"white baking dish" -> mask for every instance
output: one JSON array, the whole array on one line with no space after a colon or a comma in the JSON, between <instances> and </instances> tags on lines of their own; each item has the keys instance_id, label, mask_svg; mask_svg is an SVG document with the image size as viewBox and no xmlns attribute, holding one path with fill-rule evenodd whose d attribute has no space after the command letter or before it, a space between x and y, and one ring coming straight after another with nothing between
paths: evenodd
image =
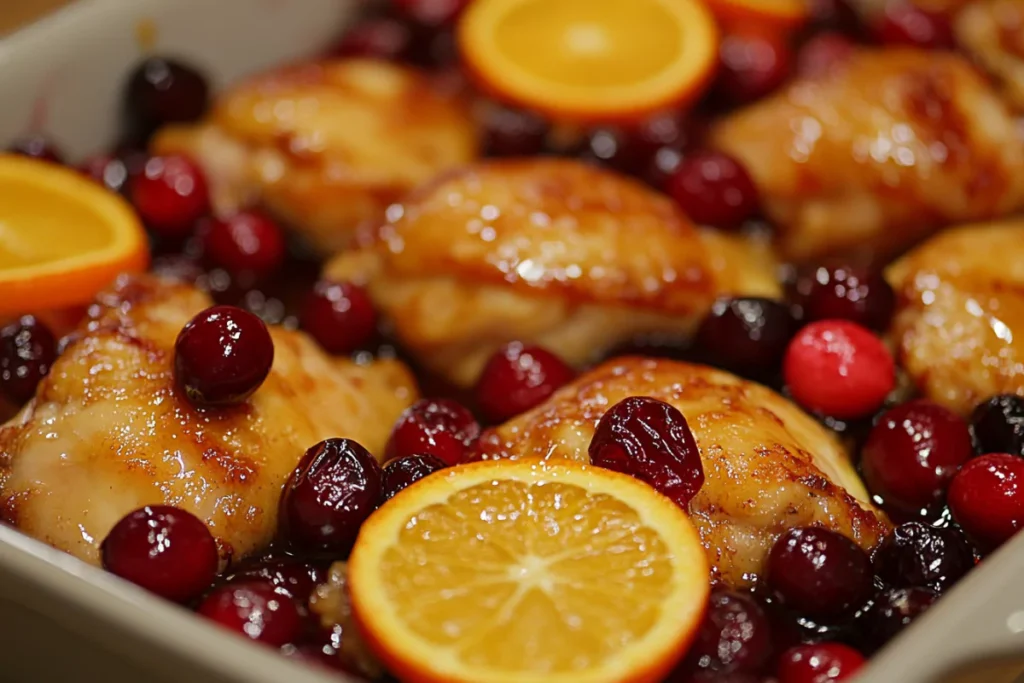
<instances>
[{"instance_id":1,"label":"white baking dish","mask_svg":"<svg viewBox=\"0 0 1024 683\"><path fill-rule=\"evenodd\" d=\"M127 72L151 42L154 52L184 57L206 69L217 86L248 73L313 53L335 37L354 8L357 0L81 0L68 8L0 43L0 144L34 127L47 131L68 154L77 156L109 146L117 136L120 89ZM325 676L223 632L182 610L6 527L0 529L0 680L31 681L223 681L312 683L345 679ZM923 618L876 657L858 680L882 683L925 683L959 667L961 677L947 680L1012 683L1024 672L1024 546L1023 535L975 570ZM982 660L1000 660L990 667Z\"/></svg>"}]
</instances>

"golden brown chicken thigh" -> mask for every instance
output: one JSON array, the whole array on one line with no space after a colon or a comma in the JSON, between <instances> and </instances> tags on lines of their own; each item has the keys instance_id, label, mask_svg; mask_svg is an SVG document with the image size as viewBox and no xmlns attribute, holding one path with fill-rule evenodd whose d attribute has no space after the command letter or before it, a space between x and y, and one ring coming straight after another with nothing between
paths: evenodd
<instances>
[{"instance_id":1,"label":"golden brown chicken thigh","mask_svg":"<svg viewBox=\"0 0 1024 683\"><path fill-rule=\"evenodd\" d=\"M699 531L712 565L712 578L733 586L756 584L765 556L778 536L788 528L810 525L825 526L849 537L869 551L887 532L888 521L869 504L867 493L835 436L783 397L762 386L714 368L664 360L619 357L587 373L540 406L485 434L480 441L482 457L561 457L585 461L597 422L611 406L630 396L650 396L673 405L685 415L700 450L705 476L704 486L690 503L690 514Z\"/></svg>"},{"instance_id":2,"label":"golden brown chicken thigh","mask_svg":"<svg viewBox=\"0 0 1024 683\"><path fill-rule=\"evenodd\" d=\"M955 18L954 29L958 44L1001 83L1003 96L1017 111L1024 110L1024 0L975 0L967 3Z\"/></svg>"},{"instance_id":3,"label":"golden brown chicken thigh","mask_svg":"<svg viewBox=\"0 0 1024 683\"><path fill-rule=\"evenodd\" d=\"M98 563L98 547L112 526L128 512L148 504L174 504L204 519L217 540L223 561L242 557L264 547L273 537L281 488L306 449L326 437L350 437L376 453L381 453L394 420L416 398L412 377L399 363L385 362L363 366L327 357L305 334L273 328L275 355L272 373L248 402L236 407L205 411L191 405L173 383L173 348L178 332L192 316L211 304L207 296L192 287L147 276L124 278L100 296L90 315L24 409L0 430L0 517L26 533L89 562Z\"/></svg>"},{"instance_id":4,"label":"golden brown chicken thigh","mask_svg":"<svg viewBox=\"0 0 1024 683\"><path fill-rule=\"evenodd\" d=\"M667 199L626 178L576 162L549 159L482 163L447 175L417 190L402 204L389 209L388 223L365 238L361 250L343 254L327 266L327 277L364 283L401 341L424 365L460 385L472 384L490 354L503 343L513 340L541 344L576 366L591 362L613 346L647 331L689 333L717 295L729 293L771 296L780 294L769 255L736 238L696 229Z\"/></svg>"},{"instance_id":5,"label":"golden brown chicken thigh","mask_svg":"<svg viewBox=\"0 0 1024 683\"><path fill-rule=\"evenodd\" d=\"M1001 216L1024 205L1024 145L1009 111L983 76L963 58L951 53L898 48L881 50L861 49L840 67L825 76L796 80L779 93L723 119L712 130L711 141L745 163L762 192L765 210L777 228L778 244L783 257L801 261L838 253L867 258L890 257L944 225Z\"/></svg>"},{"instance_id":6,"label":"golden brown chicken thigh","mask_svg":"<svg viewBox=\"0 0 1024 683\"><path fill-rule=\"evenodd\" d=\"M407 67L377 61L352 59L283 67L244 81L221 95L207 120L197 125L168 127L157 134L152 146L155 153L184 153L198 160L208 174L216 211L224 214L250 204L261 203L304 235L321 252L331 254L347 245L356 226L365 220L378 220L386 207L411 188L443 170L471 161L476 155L476 134L466 102L433 90L425 75Z\"/></svg>"}]
</instances>

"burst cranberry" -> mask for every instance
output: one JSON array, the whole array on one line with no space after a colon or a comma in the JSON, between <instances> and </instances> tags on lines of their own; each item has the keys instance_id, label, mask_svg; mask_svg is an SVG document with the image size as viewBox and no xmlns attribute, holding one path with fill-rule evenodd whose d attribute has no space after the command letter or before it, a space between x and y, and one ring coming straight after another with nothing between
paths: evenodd
<instances>
[{"instance_id":1,"label":"burst cranberry","mask_svg":"<svg viewBox=\"0 0 1024 683\"><path fill-rule=\"evenodd\" d=\"M888 45L906 45L934 49L952 49L955 44L952 28L948 19L940 13L927 11L909 2L889 2L874 27L875 37L881 42Z\"/></svg>"},{"instance_id":2,"label":"burst cranberry","mask_svg":"<svg viewBox=\"0 0 1024 683\"><path fill-rule=\"evenodd\" d=\"M352 440L333 438L316 444L305 453L285 487L280 504L280 530L282 535L293 547L310 551L326 551L336 555L347 555L355 541L362 524L379 503L382 490L382 471L374 457L364 448Z\"/></svg>"},{"instance_id":3,"label":"burst cranberry","mask_svg":"<svg viewBox=\"0 0 1024 683\"><path fill-rule=\"evenodd\" d=\"M203 235L203 253L213 266L222 268L232 274L248 272L257 277L264 277L276 271L284 262L286 249L283 233L277 224L263 213L253 210L241 211L222 219L212 219Z\"/></svg>"},{"instance_id":4,"label":"burst cranberry","mask_svg":"<svg viewBox=\"0 0 1024 683\"><path fill-rule=\"evenodd\" d=\"M39 134L30 134L17 139L7 148L9 152L15 154L53 163L63 163L63 156L50 140Z\"/></svg>"},{"instance_id":5,"label":"burst cranberry","mask_svg":"<svg viewBox=\"0 0 1024 683\"><path fill-rule=\"evenodd\" d=\"M744 104L760 98L774 90L786 80L791 72L793 60L792 51L783 32L752 30L744 30L725 35L719 47L719 67L717 88L732 104Z\"/></svg>"},{"instance_id":6,"label":"burst cranberry","mask_svg":"<svg viewBox=\"0 0 1024 683\"><path fill-rule=\"evenodd\" d=\"M974 566L973 554L969 545L959 530L952 528L943 529L913 521L898 525L875 551L873 561L876 575L887 584L894 587L928 587L940 593L951 586Z\"/></svg>"},{"instance_id":7,"label":"burst cranberry","mask_svg":"<svg viewBox=\"0 0 1024 683\"><path fill-rule=\"evenodd\" d=\"M478 406L484 417L493 423L503 422L538 405L575 377L575 371L554 354L540 347L513 342L496 352L487 362L476 385L475 393Z\"/></svg>"},{"instance_id":8,"label":"burst cranberry","mask_svg":"<svg viewBox=\"0 0 1024 683\"><path fill-rule=\"evenodd\" d=\"M993 396L975 408L971 417L971 432L976 452L980 454L989 453L1008 453L1024 457L1024 398L1010 394Z\"/></svg>"},{"instance_id":9,"label":"burst cranberry","mask_svg":"<svg viewBox=\"0 0 1024 683\"><path fill-rule=\"evenodd\" d=\"M835 532L821 528L807 527L787 530L774 544L767 559L766 580L769 588L783 604L795 612L814 618L832 618L844 616L863 604L869 596L872 585L872 567L867 554L851 540Z\"/></svg>"},{"instance_id":10,"label":"burst cranberry","mask_svg":"<svg viewBox=\"0 0 1024 683\"><path fill-rule=\"evenodd\" d=\"M410 48L412 34L409 26L399 21L389 18L378 18L367 20L357 24L345 33L331 51L331 55L337 57L363 57L390 60L399 60Z\"/></svg>"},{"instance_id":11,"label":"burst cranberry","mask_svg":"<svg viewBox=\"0 0 1024 683\"><path fill-rule=\"evenodd\" d=\"M783 371L786 383L794 399L809 410L842 419L854 419L870 414L882 405L887 395L895 386L895 363L889 351L880 339L862 326L843 320L823 320L806 325L790 343L783 360Z\"/></svg>"},{"instance_id":12,"label":"burst cranberry","mask_svg":"<svg viewBox=\"0 0 1024 683\"><path fill-rule=\"evenodd\" d=\"M244 401L260 387L270 372L274 356L273 341L265 324L254 314L234 306L213 306L196 315L179 333L175 346L175 376L178 384L192 402L200 406L218 406L238 404Z\"/></svg>"},{"instance_id":13,"label":"burst cranberry","mask_svg":"<svg viewBox=\"0 0 1024 683\"><path fill-rule=\"evenodd\" d=\"M313 291L305 298L300 315L300 326L313 337L326 352L333 354L347 354L364 347L370 343L376 334L377 318L373 303L364 289L351 283L322 280L315 284Z\"/></svg>"},{"instance_id":14,"label":"burst cranberry","mask_svg":"<svg viewBox=\"0 0 1024 683\"><path fill-rule=\"evenodd\" d=\"M135 126L140 133L145 134L165 124L195 121L201 117L207 109L209 98L209 89L205 79L197 70L181 62L159 57L150 57L137 66L130 76L127 84L125 105L131 125Z\"/></svg>"},{"instance_id":15,"label":"burst cranberry","mask_svg":"<svg viewBox=\"0 0 1024 683\"><path fill-rule=\"evenodd\" d=\"M480 426L468 410L454 401L446 399L421 399L403 413L396 423L386 447L386 457L388 461L408 455L426 454L435 456L449 466L458 464L464 460L480 434Z\"/></svg>"},{"instance_id":16,"label":"burst cranberry","mask_svg":"<svg viewBox=\"0 0 1024 683\"><path fill-rule=\"evenodd\" d=\"M258 580L244 580L222 586L214 590L202 601L197 610L199 614L232 631L258 642L274 647L280 647L300 639L303 629L303 616L296 602L290 597L279 592L272 583Z\"/></svg>"},{"instance_id":17,"label":"burst cranberry","mask_svg":"<svg viewBox=\"0 0 1024 683\"><path fill-rule=\"evenodd\" d=\"M698 151L685 156L676 171L666 182L666 191L692 220L698 223L723 228L735 228L756 214L759 208L759 196L754 183L744 167L735 159L721 152L713 151Z\"/></svg>"},{"instance_id":18,"label":"burst cranberry","mask_svg":"<svg viewBox=\"0 0 1024 683\"><path fill-rule=\"evenodd\" d=\"M716 301L698 331L697 340L701 348L712 363L737 372L744 372L775 369L779 366L788 344L796 330L796 323L788 306L770 299L752 298L724 298Z\"/></svg>"},{"instance_id":19,"label":"burst cranberry","mask_svg":"<svg viewBox=\"0 0 1024 683\"><path fill-rule=\"evenodd\" d=\"M907 513L933 508L941 504L944 490L961 465L974 455L967 423L953 412L931 401L920 399L897 406L885 413L871 431L863 449L861 464L864 478L871 492L881 497L887 507Z\"/></svg>"},{"instance_id":20,"label":"burst cranberry","mask_svg":"<svg viewBox=\"0 0 1024 683\"><path fill-rule=\"evenodd\" d=\"M684 417L675 407L650 397L630 397L612 406L599 421L589 447L590 460L595 465L627 474L647 483L685 509L704 483L704 474L700 455L692 433Z\"/></svg>"},{"instance_id":21,"label":"burst cranberry","mask_svg":"<svg viewBox=\"0 0 1024 683\"><path fill-rule=\"evenodd\" d=\"M34 396L39 383L48 373L57 356L57 341L48 328L32 316L23 316L19 320L4 327L0 332L0 389L12 402L21 405Z\"/></svg>"},{"instance_id":22,"label":"burst cranberry","mask_svg":"<svg viewBox=\"0 0 1024 683\"><path fill-rule=\"evenodd\" d=\"M719 672L756 672L764 665L771 653L771 637L769 621L764 611L754 598L746 594L719 589L711 593L706 614L688 655L689 668Z\"/></svg>"},{"instance_id":23,"label":"burst cranberry","mask_svg":"<svg viewBox=\"0 0 1024 683\"><path fill-rule=\"evenodd\" d=\"M311 563L295 558L285 556L281 557L264 559L246 564L236 569L225 581L229 583L252 580L272 585L279 591L305 604L315 587L326 581L326 573L321 565Z\"/></svg>"},{"instance_id":24,"label":"burst cranberry","mask_svg":"<svg viewBox=\"0 0 1024 683\"><path fill-rule=\"evenodd\" d=\"M865 659L857 650L839 643L819 643L821 644L802 645L787 650L781 657L778 671L779 675L779 683L828 683L845 680L853 676L865 663Z\"/></svg>"},{"instance_id":25,"label":"burst cranberry","mask_svg":"<svg viewBox=\"0 0 1024 683\"><path fill-rule=\"evenodd\" d=\"M528 111L494 105L485 115L483 123L483 148L486 155L497 157L532 156L540 154L545 148L548 126L544 119Z\"/></svg>"},{"instance_id":26,"label":"burst cranberry","mask_svg":"<svg viewBox=\"0 0 1024 683\"><path fill-rule=\"evenodd\" d=\"M140 216L151 229L161 236L172 239L186 237L193 229L195 222L210 211L209 195L205 177L199 167L184 156L151 157L140 174L131 178L129 184L131 199Z\"/></svg>"},{"instance_id":27,"label":"burst cranberry","mask_svg":"<svg viewBox=\"0 0 1024 683\"><path fill-rule=\"evenodd\" d=\"M984 550L992 550L1013 536L1024 523L1024 459L1011 454L988 454L968 462L953 479L948 492L948 503L953 517L970 537Z\"/></svg>"},{"instance_id":28,"label":"burst cranberry","mask_svg":"<svg viewBox=\"0 0 1024 683\"><path fill-rule=\"evenodd\" d=\"M879 649L908 626L937 600L938 596L934 591L924 588L902 588L887 590L880 594L862 618L860 632L868 652Z\"/></svg>"},{"instance_id":29,"label":"burst cranberry","mask_svg":"<svg viewBox=\"0 0 1024 683\"><path fill-rule=\"evenodd\" d=\"M895 293L880 273L849 266L834 267L820 267L814 270L813 274L797 286L806 290L806 295L801 302L805 319L809 322L827 319L847 320L873 330L883 330L888 327L895 305Z\"/></svg>"},{"instance_id":30,"label":"burst cranberry","mask_svg":"<svg viewBox=\"0 0 1024 683\"><path fill-rule=\"evenodd\" d=\"M83 173L113 192L121 192L129 176L127 166L123 160L113 155L107 154L99 154L88 159L81 164L80 169Z\"/></svg>"},{"instance_id":31,"label":"burst cranberry","mask_svg":"<svg viewBox=\"0 0 1024 683\"><path fill-rule=\"evenodd\" d=\"M447 467L446 463L436 457L429 455L409 455L391 461L383 468L382 482L383 500L389 500L406 488L417 481L431 474Z\"/></svg>"},{"instance_id":32,"label":"burst cranberry","mask_svg":"<svg viewBox=\"0 0 1024 683\"><path fill-rule=\"evenodd\" d=\"M394 4L400 13L409 19L420 24L430 26L452 23L469 4L470 0L393 0Z\"/></svg>"},{"instance_id":33,"label":"burst cranberry","mask_svg":"<svg viewBox=\"0 0 1024 683\"><path fill-rule=\"evenodd\" d=\"M102 563L106 570L172 601L183 602L198 597L210 584L215 577L218 566L218 551L213 537L204 523L188 512L171 506L158 505L139 509L122 518L111 530L101 546Z\"/></svg>"}]
</instances>

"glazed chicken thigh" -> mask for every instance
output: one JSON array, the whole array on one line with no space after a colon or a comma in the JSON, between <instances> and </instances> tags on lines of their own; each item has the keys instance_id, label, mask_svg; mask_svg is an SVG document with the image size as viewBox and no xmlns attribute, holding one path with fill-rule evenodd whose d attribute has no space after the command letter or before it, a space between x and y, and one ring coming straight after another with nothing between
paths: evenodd
<instances>
[{"instance_id":1,"label":"glazed chicken thigh","mask_svg":"<svg viewBox=\"0 0 1024 683\"><path fill-rule=\"evenodd\" d=\"M1024 0L976 0L964 4L963 9L955 16L954 27L957 43L1001 83L1004 98L1018 111L1024 110Z\"/></svg>"},{"instance_id":2,"label":"glazed chicken thigh","mask_svg":"<svg viewBox=\"0 0 1024 683\"><path fill-rule=\"evenodd\" d=\"M252 398L240 406L211 410L196 409L175 385L173 371L175 338L191 317L211 304L207 296L194 288L148 276L121 279L93 305L88 322L79 329L25 408L0 430L0 518L28 534L94 564L99 562L98 546L115 523L131 510L150 504L172 504L193 513L208 525L218 544L223 563L266 547L274 534L281 488L306 449L327 437L350 437L380 454L396 416L416 398L412 378L400 363L384 362L364 366L329 358L304 334L273 328L275 354L272 372Z\"/></svg>"}]
</instances>

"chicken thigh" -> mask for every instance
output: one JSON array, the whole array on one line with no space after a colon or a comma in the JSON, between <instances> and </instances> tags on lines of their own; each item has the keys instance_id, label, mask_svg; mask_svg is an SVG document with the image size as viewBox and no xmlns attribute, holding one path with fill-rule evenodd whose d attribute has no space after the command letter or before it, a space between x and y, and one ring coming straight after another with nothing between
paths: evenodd
<instances>
[{"instance_id":1,"label":"chicken thigh","mask_svg":"<svg viewBox=\"0 0 1024 683\"><path fill-rule=\"evenodd\" d=\"M958 44L1001 83L1004 98L1018 111L1024 110L1024 0L975 0L966 4L955 18L954 29Z\"/></svg>"},{"instance_id":2,"label":"chicken thigh","mask_svg":"<svg viewBox=\"0 0 1024 683\"><path fill-rule=\"evenodd\" d=\"M712 579L739 588L757 583L765 558L776 538L788 528L811 525L827 527L851 538L868 551L882 539L889 526L887 519L870 505L867 493L836 437L783 397L762 386L714 368L672 361L628 357L611 360L560 390L544 404L483 435L479 446L482 458L521 457L588 459L588 449L598 421L611 406L630 396L650 396L673 405L685 415L700 450L705 476L704 485L690 503L690 514L699 531L712 567Z\"/></svg>"},{"instance_id":3,"label":"chicken thigh","mask_svg":"<svg viewBox=\"0 0 1024 683\"><path fill-rule=\"evenodd\" d=\"M188 510L206 522L217 541L223 563L266 547L275 532L279 493L306 448L327 437L349 437L380 454L396 417L416 398L411 375L395 361L362 366L328 357L303 333L272 329L276 357L269 377L248 402L236 407L206 410L192 406L175 384L173 373L174 343L179 331L192 316L211 304L207 296L194 288L148 276L121 279L98 300L28 404L0 430L0 518L28 534L96 565L99 545L116 521L132 510L148 504L170 504Z\"/></svg>"}]
</instances>

